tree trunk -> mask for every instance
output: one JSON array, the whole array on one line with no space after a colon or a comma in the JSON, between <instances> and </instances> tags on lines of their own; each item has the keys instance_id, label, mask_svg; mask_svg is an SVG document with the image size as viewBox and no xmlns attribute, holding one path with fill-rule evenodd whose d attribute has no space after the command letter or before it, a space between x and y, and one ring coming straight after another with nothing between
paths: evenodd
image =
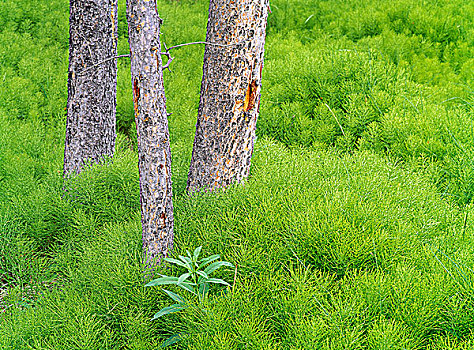
<instances>
[{"instance_id":1,"label":"tree trunk","mask_svg":"<svg viewBox=\"0 0 474 350\"><path fill-rule=\"evenodd\" d=\"M117 65L116 60L103 61L117 54L117 0L70 0L70 25L67 116L64 161L64 177L79 173L85 164L93 162L97 163L104 160L113 157L116 137L116 87Z\"/></svg>"},{"instance_id":2,"label":"tree trunk","mask_svg":"<svg viewBox=\"0 0 474 350\"><path fill-rule=\"evenodd\" d=\"M234 182L241 182L249 173L258 113L259 113L261 77L263 63L265 36L269 0L244 0L230 2L226 0L211 0L210 5L206 41L229 46L225 47L207 44L205 49L201 95L192 157L187 186L188 193L199 191L211 191L216 188L225 187Z\"/></svg>"},{"instance_id":3,"label":"tree trunk","mask_svg":"<svg viewBox=\"0 0 474 350\"><path fill-rule=\"evenodd\" d=\"M131 69L134 105L138 139L138 147L140 183L140 195L142 219L142 235L146 267L151 268L169 253L172 247L173 241L173 216L171 174L171 160L170 145L165 98L161 55L160 30L161 20L156 9L156 0L127 0L127 15L131 61Z\"/></svg>"}]
</instances>

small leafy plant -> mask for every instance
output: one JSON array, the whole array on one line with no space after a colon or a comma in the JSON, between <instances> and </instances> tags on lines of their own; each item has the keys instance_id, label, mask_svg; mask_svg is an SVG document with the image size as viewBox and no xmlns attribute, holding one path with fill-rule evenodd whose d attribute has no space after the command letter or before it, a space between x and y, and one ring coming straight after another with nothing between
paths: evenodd
<instances>
[{"instance_id":1,"label":"small leafy plant","mask_svg":"<svg viewBox=\"0 0 474 350\"><path fill-rule=\"evenodd\" d=\"M194 250L193 255L187 250L187 256L183 256L179 255L179 259L167 258L163 259L167 262L186 268L187 271L178 277L161 275L160 278L151 281L145 286L177 285L193 295L200 304L207 296L211 283L229 286L229 283L221 279L208 277L212 273L223 266L234 267L230 262L222 261L216 261L221 257L218 255L213 255L206 258L199 259L202 247L202 245ZM177 303L163 308L154 315L153 319L185 309L190 305L187 299L169 290L163 289L163 291Z\"/></svg>"},{"instance_id":2,"label":"small leafy plant","mask_svg":"<svg viewBox=\"0 0 474 350\"><path fill-rule=\"evenodd\" d=\"M229 283L221 279L208 277L209 275L218 269L223 266L234 267L230 262L222 261L216 261L221 257L218 255L213 255L206 258L199 259L202 247L202 245L194 250L193 254L186 250L187 256L183 256L179 255L179 259L167 258L163 259L167 262L186 268L187 271L178 277L161 275L161 277L151 281L144 286L177 285L193 295L197 300L199 304L207 298L211 283L229 286ZM192 304L185 298L174 292L165 289L161 289L176 303L163 308L155 314L152 320L154 320L168 314L180 311L187 308ZM181 339L181 334L174 334L161 345L162 349L177 342Z\"/></svg>"}]
</instances>

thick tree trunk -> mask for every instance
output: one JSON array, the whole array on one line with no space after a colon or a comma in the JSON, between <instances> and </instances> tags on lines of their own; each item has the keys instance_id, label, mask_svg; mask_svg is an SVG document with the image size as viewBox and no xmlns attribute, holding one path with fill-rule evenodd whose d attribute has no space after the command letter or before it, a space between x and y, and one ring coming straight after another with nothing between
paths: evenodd
<instances>
[{"instance_id":1,"label":"thick tree trunk","mask_svg":"<svg viewBox=\"0 0 474 350\"><path fill-rule=\"evenodd\" d=\"M173 242L173 216L171 174L171 160L170 145L165 98L161 55L160 30L161 20L156 9L156 0L127 0L127 16L129 32L129 41L131 56L131 70L136 126L137 124L140 185L140 194L142 218L142 231L143 245L147 267L152 268L155 263L159 263L171 250Z\"/></svg>"},{"instance_id":2,"label":"thick tree trunk","mask_svg":"<svg viewBox=\"0 0 474 350\"><path fill-rule=\"evenodd\" d=\"M234 182L241 182L249 173L255 135L257 117L259 112L261 77L263 63L265 36L268 6L268 0L243 0L230 2L226 0L211 0L210 5L206 41L227 46L206 45L205 50L200 102L192 157L187 186L188 193L211 190L221 187L225 187Z\"/></svg>"},{"instance_id":3,"label":"thick tree trunk","mask_svg":"<svg viewBox=\"0 0 474 350\"><path fill-rule=\"evenodd\" d=\"M116 77L117 65L116 60L103 61L116 55L117 49L117 0L70 0L70 29L69 52L68 91L67 116L64 163L64 177L79 173L84 165L91 162L97 163L105 159L110 159L114 153L116 133Z\"/></svg>"}]
</instances>

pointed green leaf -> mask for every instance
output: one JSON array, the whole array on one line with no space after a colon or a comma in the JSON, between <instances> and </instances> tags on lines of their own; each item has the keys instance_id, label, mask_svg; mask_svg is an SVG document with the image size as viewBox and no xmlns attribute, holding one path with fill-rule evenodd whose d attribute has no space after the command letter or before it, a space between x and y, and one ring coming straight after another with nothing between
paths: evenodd
<instances>
[{"instance_id":1,"label":"pointed green leaf","mask_svg":"<svg viewBox=\"0 0 474 350\"><path fill-rule=\"evenodd\" d=\"M209 284L207 283L203 283L199 285L199 294L203 296L209 291Z\"/></svg>"},{"instance_id":2,"label":"pointed green leaf","mask_svg":"<svg viewBox=\"0 0 474 350\"><path fill-rule=\"evenodd\" d=\"M190 257L188 258L192 260L192 258L193 258L191 254L187 249L186 251L187 257Z\"/></svg>"},{"instance_id":3,"label":"pointed green leaf","mask_svg":"<svg viewBox=\"0 0 474 350\"><path fill-rule=\"evenodd\" d=\"M205 279L208 279L209 278L208 274L204 271L197 271L197 274L201 276Z\"/></svg>"},{"instance_id":4,"label":"pointed green leaf","mask_svg":"<svg viewBox=\"0 0 474 350\"><path fill-rule=\"evenodd\" d=\"M208 264L220 258L220 255L212 255L212 256L205 258L201 259L200 262L199 269L200 269L207 264Z\"/></svg>"},{"instance_id":5,"label":"pointed green leaf","mask_svg":"<svg viewBox=\"0 0 474 350\"><path fill-rule=\"evenodd\" d=\"M220 261L218 262L214 262L208 266L206 267L204 271L209 275L216 270L223 266L232 267L234 265L229 262L224 261Z\"/></svg>"},{"instance_id":6,"label":"pointed green leaf","mask_svg":"<svg viewBox=\"0 0 474 350\"><path fill-rule=\"evenodd\" d=\"M193 253L193 257L196 262L202 249L202 246L200 246L196 248Z\"/></svg>"},{"instance_id":7,"label":"pointed green leaf","mask_svg":"<svg viewBox=\"0 0 474 350\"><path fill-rule=\"evenodd\" d=\"M190 270L191 270L192 264L192 262L190 258L188 257L184 257L186 256L179 255L179 259L180 259L187 265Z\"/></svg>"},{"instance_id":8,"label":"pointed green leaf","mask_svg":"<svg viewBox=\"0 0 474 350\"><path fill-rule=\"evenodd\" d=\"M195 295L196 295L195 288L193 287L194 283L187 282L183 282L183 283L177 285L180 287L190 292Z\"/></svg>"},{"instance_id":9,"label":"pointed green leaf","mask_svg":"<svg viewBox=\"0 0 474 350\"><path fill-rule=\"evenodd\" d=\"M164 276L157 279L151 281L145 285L146 287L153 286L165 285L174 284L178 284L178 279L179 278L175 277Z\"/></svg>"},{"instance_id":10,"label":"pointed green leaf","mask_svg":"<svg viewBox=\"0 0 474 350\"><path fill-rule=\"evenodd\" d=\"M187 263L191 262L191 259L187 256L185 256L179 255L179 257L182 261L189 262Z\"/></svg>"},{"instance_id":11,"label":"pointed green leaf","mask_svg":"<svg viewBox=\"0 0 474 350\"><path fill-rule=\"evenodd\" d=\"M221 279L213 278L208 278L206 282L212 283L221 284L229 286L230 284L225 281Z\"/></svg>"},{"instance_id":12,"label":"pointed green leaf","mask_svg":"<svg viewBox=\"0 0 474 350\"><path fill-rule=\"evenodd\" d=\"M164 289L161 290L166 293L170 298L177 302L181 304L184 304L188 301L179 295L171 291Z\"/></svg>"},{"instance_id":13,"label":"pointed green leaf","mask_svg":"<svg viewBox=\"0 0 474 350\"><path fill-rule=\"evenodd\" d=\"M177 312L182 310L186 308L186 306L178 304L173 304L173 305L166 307L162 308L161 310L156 313L152 319L153 320L168 314Z\"/></svg>"},{"instance_id":14,"label":"pointed green leaf","mask_svg":"<svg viewBox=\"0 0 474 350\"><path fill-rule=\"evenodd\" d=\"M165 348L166 347L174 344L182 340L181 334L178 333L171 336L165 341L161 344L161 348Z\"/></svg>"},{"instance_id":15,"label":"pointed green leaf","mask_svg":"<svg viewBox=\"0 0 474 350\"><path fill-rule=\"evenodd\" d=\"M190 270L192 269L191 260L190 262L189 258L179 255L180 256L178 256L181 261L185 264L187 269Z\"/></svg>"},{"instance_id":16,"label":"pointed green leaf","mask_svg":"<svg viewBox=\"0 0 474 350\"><path fill-rule=\"evenodd\" d=\"M177 282L178 285L185 281L190 275L190 273L186 273L182 274L179 278Z\"/></svg>"},{"instance_id":17,"label":"pointed green leaf","mask_svg":"<svg viewBox=\"0 0 474 350\"><path fill-rule=\"evenodd\" d=\"M187 268L187 265L181 261L176 259L170 258L166 258L162 259L164 260L171 263Z\"/></svg>"}]
</instances>

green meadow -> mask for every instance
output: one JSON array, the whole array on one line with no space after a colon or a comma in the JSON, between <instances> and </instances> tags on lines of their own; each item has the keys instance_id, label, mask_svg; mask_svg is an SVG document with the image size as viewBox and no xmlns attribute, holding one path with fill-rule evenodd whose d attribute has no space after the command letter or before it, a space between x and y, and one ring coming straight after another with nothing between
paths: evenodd
<instances>
[{"instance_id":1,"label":"green meadow","mask_svg":"<svg viewBox=\"0 0 474 350\"><path fill-rule=\"evenodd\" d=\"M70 184L75 196L63 196L62 169L64 146L68 58L68 2L64 0L1 0L0 5L0 349L158 349L171 335L180 334L181 341L169 348L196 350L233 349L273 350L348 349L474 349L474 2L461 0L272 0L268 22L260 114L250 177L246 183L215 194L187 196L185 190L198 108L204 46L195 45L174 49L171 70L164 73L171 140L175 222L174 258L202 245L202 256L217 254L237 267L219 269L215 274L232 285L212 287L206 300L179 312L151 321L154 314L173 301L158 287L146 287L142 276L139 190L134 119L129 60L121 57L118 63L117 121L118 137L113 165L91 167ZM164 22L162 40L169 45L205 40L208 0L160 0L157 5ZM128 53L125 0L119 0L119 55ZM183 271L165 263L157 272L177 276Z\"/></svg>"}]
</instances>

